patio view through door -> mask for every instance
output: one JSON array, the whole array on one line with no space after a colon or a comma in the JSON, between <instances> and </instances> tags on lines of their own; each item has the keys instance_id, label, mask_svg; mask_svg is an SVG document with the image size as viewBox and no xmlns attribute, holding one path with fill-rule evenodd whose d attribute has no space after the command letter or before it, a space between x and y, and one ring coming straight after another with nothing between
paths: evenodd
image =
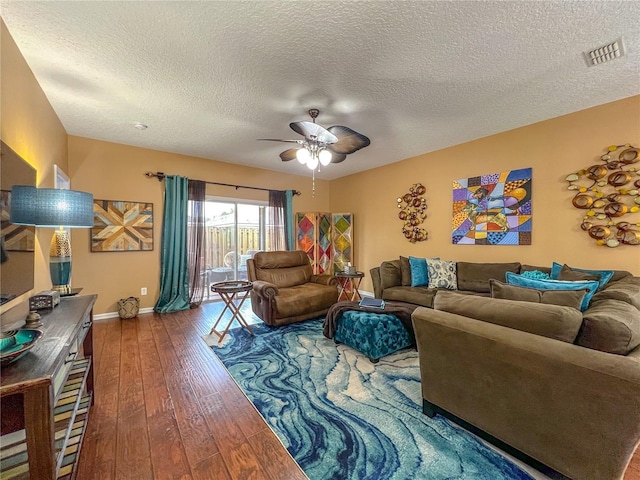
<instances>
[{"instance_id":1,"label":"patio view through door","mask_svg":"<svg viewBox=\"0 0 640 480\"><path fill-rule=\"evenodd\" d=\"M270 243L267 233L267 202L261 202L207 198L205 210L206 224L205 242L206 254L206 265L204 273L206 279L205 300L217 299L217 295L211 294L210 285L215 282L231 280L247 280L247 269L246 260L259 251L269 250Z\"/></svg>"}]
</instances>

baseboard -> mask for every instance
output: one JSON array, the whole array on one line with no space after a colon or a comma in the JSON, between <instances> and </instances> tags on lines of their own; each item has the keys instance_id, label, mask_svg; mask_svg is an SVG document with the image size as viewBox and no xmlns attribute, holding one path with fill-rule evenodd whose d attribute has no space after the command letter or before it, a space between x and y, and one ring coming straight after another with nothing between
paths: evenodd
<instances>
[{"instance_id":1,"label":"baseboard","mask_svg":"<svg viewBox=\"0 0 640 480\"><path fill-rule=\"evenodd\" d=\"M93 316L94 321L102 320L112 318L119 317L119 316L118 312L105 312L107 313L98 314ZM139 309L139 314L150 313L154 311L153 307L145 307L147 308L143 308Z\"/></svg>"},{"instance_id":2,"label":"baseboard","mask_svg":"<svg viewBox=\"0 0 640 480\"><path fill-rule=\"evenodd\" d=\"M107 312L100 314L94 315L94 321L104 320L106 319L119 317L118 312ZM139 314L150 313L154 311L153 307L147 307L139 309ZM360 290L361 297L374 297L374 293ZM215 300L217 299L212 299Z\"/></svg>"}]
</instances>

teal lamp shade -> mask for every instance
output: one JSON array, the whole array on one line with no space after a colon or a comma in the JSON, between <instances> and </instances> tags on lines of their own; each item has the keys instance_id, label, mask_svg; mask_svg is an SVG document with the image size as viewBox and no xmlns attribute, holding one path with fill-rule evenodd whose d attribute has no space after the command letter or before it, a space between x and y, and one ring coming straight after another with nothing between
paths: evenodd
<instances>
[{"instance_id":1,"label":"teal lamp shade","mask_svg":"<svg viewBox=\"0 0 640 480\"><path fill-rule=\"evenodd\" d=\"M62 226L69 228L92 228L94 223L93 208L93 195L89 193L78 191L47 188L39 188L21 185L16 185L11 188L10 222L14 224L31 225L56 228Z\"/></svg>"},{"instance_id":2,"label":"teal lamp shade","mask_svg":"<svg viewBox=\"0 0 640 480\"><path fill-rule=\"evenodd\" d=\"M43 188L20 185L12 186L10 201L10 224L33 225L40 227L60 227L55 233L52 239L50 253L50 271L53 288L63 293L70 293L71 263L71 247L69 234L64 228L92 228L94 223L93 206L93 195L85 192L70 190Z\"/></svg>"}]
</instances>

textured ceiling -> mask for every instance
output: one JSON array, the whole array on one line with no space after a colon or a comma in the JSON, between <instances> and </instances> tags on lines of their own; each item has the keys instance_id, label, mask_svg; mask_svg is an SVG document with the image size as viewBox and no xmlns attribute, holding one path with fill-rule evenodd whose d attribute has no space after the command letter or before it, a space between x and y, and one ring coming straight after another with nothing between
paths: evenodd
<instances>
[{"instance_id":1,"label":"textured ceiling","mask_svg":"<svg viewBox=\"0 0 640 480\"><path fill-rule=\"evenodd\" d=\"M640 93L640 2L636 1L496 1L227 1L181 2L57 1L45 2L0 0L2 18L69 134L309 176L310 170L294 161L284 164L277 155L290 145L255 141L259 138L302 138L287 127L291 121L309 120L306 112L311 106L322 109L317 122L325 126L343 124L370 137L371 146L352 154L342 163L323 168L319 178L332 179ZM613 41L623 36L627 55L598 67L587 67L582 53ZM133 128L135 121L150 125L144 132Z\"/></svg>"}]
</instances>

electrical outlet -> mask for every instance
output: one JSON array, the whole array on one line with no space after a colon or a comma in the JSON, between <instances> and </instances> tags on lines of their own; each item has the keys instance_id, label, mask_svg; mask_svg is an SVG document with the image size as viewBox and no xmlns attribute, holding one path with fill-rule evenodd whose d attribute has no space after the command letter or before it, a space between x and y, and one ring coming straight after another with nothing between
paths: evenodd
<instances>
[{"instance_id":1,"label":"electrical outlet","mask_svg":"<svg viewBox=\"0 0 640 480\"><path fill-rule=\"evenodd\" d=\"M141 295L143 296L147 295L147 289L146 287L142 287L141 290Z\"/></svg>"}]
</instances>

